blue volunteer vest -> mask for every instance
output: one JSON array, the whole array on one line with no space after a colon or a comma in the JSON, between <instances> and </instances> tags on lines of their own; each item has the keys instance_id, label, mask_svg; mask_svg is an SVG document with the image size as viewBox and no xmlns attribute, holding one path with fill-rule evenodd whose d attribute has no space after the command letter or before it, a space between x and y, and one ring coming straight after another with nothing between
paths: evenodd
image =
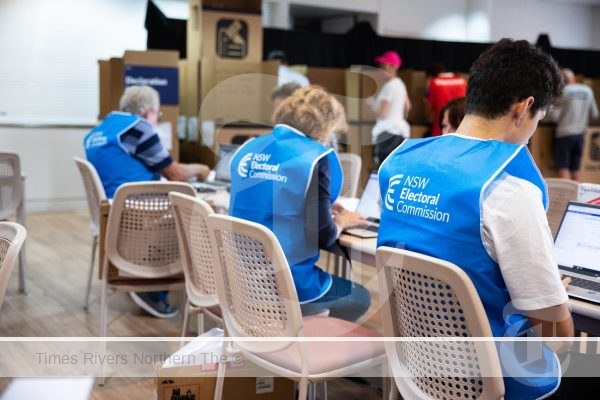
<instances>
[{"instance_id":1,"label":"blue volunteer vest","mask_svg":"<svg viewBox=\"0 0 600 400\"><path fill-rule=\"evenodd\" d=\"M337 198L341 190L342 172L339 161L334 151L305 136L292 128L284 125L277 125L271 134L258 137L246 142L234 155L231 162L231 192L230 215L264 225L272 231L278 239L289 263L298 296L300 302L310 302L322 297L331 287L332 277L314 265L319 257L318 238L305 236L306 215L305 217L306 196L313 172L319 160L326 156L330 169L332 202Z\"/></svg>"},{"instance_id":2,"label":"blue volunteer vest","mask_svg":"<svg viewBox=\"0 0 600 400\"><path fill-rule=\"evenodd\" d=\"M108 198L113 198L115 192L120 185L129 182L152 181L161 179L159 174L149 171L147 167L121 146L120 136L138 124L148 124L150 123L133 114L117 112L111 112L103 122L86 135L84 139L84 146L88 161L93 164L98 173Z\"/></svg>"},{"instance_id":3,"label":"blue volunteer vest","mask_svg":"<svg viewBox=\"0 0 600 400\"><path fill-rule=\"evenodd\" d=\"M535 336L525 316L510 306L511 300L499 267L486 250L482 241L481 204L486 188L504 173L526 180L537 186L543 194L543 203L547 205L547 188L526 147L492 140L486 141L450 135L435 138L407 140L383 163L379 171L379 177L382 199L382 215L377 245L401 248L452 262L464 270L473 282L484 306L495 337ZM507 399L535 399L553 392L560 382L560 367L553 352L538 342L499 342L497 346L503 371ZM523 269L528 267L524 259ZM530 354L525 347L528 343Z\"/></svg>"}]
</instances>

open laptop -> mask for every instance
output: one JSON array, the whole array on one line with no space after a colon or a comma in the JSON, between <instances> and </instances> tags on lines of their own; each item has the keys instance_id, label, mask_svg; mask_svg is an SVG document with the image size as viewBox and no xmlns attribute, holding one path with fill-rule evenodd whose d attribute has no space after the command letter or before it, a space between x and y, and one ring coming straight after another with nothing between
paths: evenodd
<instances>
[{"instance_id":1,"label":"open laptop","mask_svg":"<svg viewBox=\"0 0 600 400\"><path fill-rule=\"evenodd\" d=\"M379 225L381 212L380 191L377 172L372 172L369 177L368 181L359 201L356 211L362 215L369 223L369 225L362 226L346 229L344 232L357 237L366 238L374 238L378 236Z\"/></svg>"},{"instance_id":2,"label":"open laptop","mask_svg":"<svg viewBox=\"0 0 600 400\"><path fill-rule=\"evenodd\" d=\"M570 202L563 216L560 227L557 232L554 246L558 264L565 276L569 276L572 280L567 290L569 296L600 304L600 206L582 203Z\"/></svg>"},{"instance_id":3,"label":"open laptop","mask_svg":"<svg viewBox=\"0 0 600 400\"><path fill-rule=\"evenodd\" d=\"M192 185L198 192L213 192L221 190L228 190L230 185L231 178L230 167L231 159L240 145L234 144L220 144L219 151L218 161L214 169L214 180L210 182L193 182Z\"/></svg>"}]
</instances>

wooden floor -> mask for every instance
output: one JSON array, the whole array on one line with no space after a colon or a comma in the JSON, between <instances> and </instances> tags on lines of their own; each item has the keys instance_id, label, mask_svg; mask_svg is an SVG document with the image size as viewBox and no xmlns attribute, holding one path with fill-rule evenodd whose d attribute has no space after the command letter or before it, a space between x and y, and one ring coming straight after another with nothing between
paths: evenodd
<instances>
[{"instance_id":1,"label":"wooden floor","mask_svg":"<svg viewBox=\"0 0 600 400\"><path fill-rule=\"evenodd\" d=\"M19 294L17 290L17 269L13 272L0 313L0 337L19 336L97 336L99 331L99 283L95 276L93 285L89 313L82 308L89 265L92 239L88 231L89 219L87 213L29 215L27 221L28 238L26 243L28 264L27 295ZM181 318L165 320L157 319L147 315L134 304L126 294L117 294L111 302L109 317L109 336L180 336ZM149 378L112 378L104 388L95 386L91 399L152 399L153 380ZM368 385L343 379L329 383L329 399L381 399L381 394ZM363 325L380 331L381 319L378 311L377 286L373 267L354 265L354 278L367 285L371 293L373 301L368 313L363 319ZM0 394L11 380L0 378ZM179 296L175 295L171 301L178 302Z\"/></svg>"}]
</instances>

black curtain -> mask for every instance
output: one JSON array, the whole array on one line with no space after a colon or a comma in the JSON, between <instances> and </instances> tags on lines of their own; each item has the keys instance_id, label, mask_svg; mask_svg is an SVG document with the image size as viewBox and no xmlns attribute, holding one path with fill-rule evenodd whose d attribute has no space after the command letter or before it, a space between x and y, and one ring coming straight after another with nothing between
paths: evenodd
<instances>
[{"instance_id":1,"label":"black curtain","mask_svg":"<svg viewBox=\"0 0 600 400\"><path fill-rule=\"evenodd\" d=\"M187 21L183 20L167 18L153 2L149 0L147 4L147 9L145 21L145 27L148 33L147 38L147 49L178 50L181 59L186 58L186 47Z\"/></svg>"}]
</instances>

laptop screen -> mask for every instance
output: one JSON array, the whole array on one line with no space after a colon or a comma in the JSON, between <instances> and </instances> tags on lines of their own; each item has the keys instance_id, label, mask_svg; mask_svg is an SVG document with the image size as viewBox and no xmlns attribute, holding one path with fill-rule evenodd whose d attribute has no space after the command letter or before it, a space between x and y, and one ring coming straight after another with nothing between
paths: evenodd
<instances>
[{"instance_id":1,"label":"laptop screen","mask_svg":"<svg viewBox=\"0 0 600 400\"><path fill-rule=\"evenodd\" d=\"M600 206L581 203L570 202L565 212L555 240L555 253L557 260L559 266L580 270L584 273L596 274L600 273Z\"/></svg>"},{"instance_id":2,"label":"laptop screen","mask_svg":"<svg viewBox=\"0 0 600 400\"><path fill-rule=\"evenodd\" d=\"M363 192L356 211L360 213L365 218L373 218L379 220L381 212L380 205L380 191L377 173L371 173L369 179Z\"/></svg>"},{"instance_id":3,"label":"laptop screen","mask_svg":"<svg viewBox=\"0 0 600 400\"><path fill-rule=\"evenodd\" d=\"M221 144L219 150L219 160L215 168L215 180L228 182L231 181L230 163L233 156L235 152L240 146L236 144Z\"/></svg>"}]
</instances>

